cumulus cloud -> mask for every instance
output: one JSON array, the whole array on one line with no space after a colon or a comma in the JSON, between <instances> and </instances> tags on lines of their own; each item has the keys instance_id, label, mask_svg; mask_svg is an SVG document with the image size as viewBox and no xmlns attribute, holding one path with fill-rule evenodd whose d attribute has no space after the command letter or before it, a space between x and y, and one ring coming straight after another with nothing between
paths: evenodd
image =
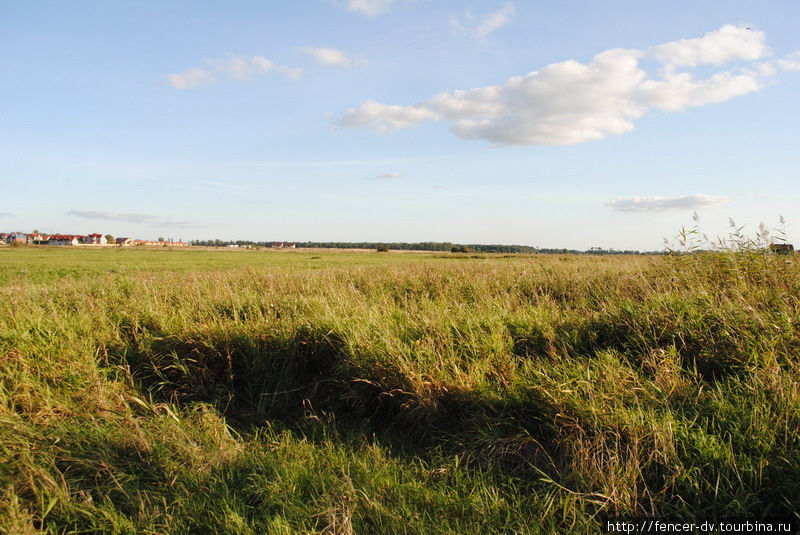
<instances>
[{"instance_id":1,"label":"cumulus cloud","mask_svg":"<svg viewBox=\"0 0 800 535\"><path fill-rule=\"evenodd\" d=\"M682 66L693 67L702 64L722 65L737 60L753 60L761 58L768 54L769 50L765 43L765 33L744 26L724 25L720 29L706 33L703 37L688 39L683 39L654 46L651 50L654 57L665 65L677 67Z\"/></svg>"},{"instance_id":2,"label":"cumulus cloud","mask_svg":"<svg viewBox=\"0 0 800 535\"><path fill-rule=\"evenodd\" d=\"M383 179L398 178L403 176L403 173L397 172L384 172L386 173L381 173L376 176L376 178L381 179Z\"/></svg>"},{"instance_id":3,"label":"cumulus cloud","mask_svg":"<svg viewBox=\"0 0 800 535\"><path fill-rule=\"evenodd\" d=\"M728 202L728 198L702 194L694 194L678 197L650 197L644 196L628 198L624 198L607 201L605 205L617 211L628 212L642 212L676 210L694 210L711 207Z\"/></svg>"},{"instance_id":4,"label":"cumulus cloud","mask_svg":"<svg viewBox=\"0 0 800 535\"><path fill-rule=\"evenodd\" d=\"M374 17L387 11L396 0L347 0L347 8L352 11L364 14L370 17Z\"/></svg>"},{"instance_id":5,"label":"cumulus cloud","mask_svg":"<svg viewBox=\"0 0 800 535\"><path fill-rule=\"evenodd\" d=\"M188 221L178 221L167 219L153 215L137 213L119 213L107 211L79 210L71 210L66 214L88 219L101 221L124 222L140 224L147 224L158 227L191 228L204 228L207 226Z\"/></svg>"},{"instance_id":6,"label":"cumulus cloud","mask_svg":"<svg viewBox=\"0 0 800 535\"><path fill-rule=\"evenodd\" d=\"M465 12L464 21L457 17L451 18L451 26L459 31L473 34L479 37L484 37L501 27L507 25L511 20L514 10L512 2L507 2L499 9L480 17L476 17L469 12Z\"/></svg>"},{"instance_id":7,"label":"cumulus cloud","mask_svg":"<svg viewBox=\"0 0 800 535\"><path fill-rule=\"evenodd\" d=\"M335 66L344 67L348 66L352 63L352 59L347 54L340 50L329 48L313 47L307 46L302 48L303 52L311 56L318 64L326 66Z\"/></svg>"},{"instance_id":8,"label":"cumulus cloud","mask_svg":"<svg viewBox=\"0 0 800 535\"><path fill-rule=\"evenodd\" d=\"M689 73L668 73L663 80L646 80L640 85L642 103L664 111L680 111L690 107L700 106L725 101L735 97L757 91L763 87L762 77L757 73L749 71L738 72L723 72L715 74L703 80L697 80Z\"/></svg>"},{"instance_id":9,"label":"cumulus cloud","mask_svg":"<svg viewBox=\"0 0 800 535\"><path fill-rule=\"evenodd\" d=\"M646 49L612 49L599 53L587 62L571 60L551 64L525 75L510 77L504 84L440 93L425 101L406 106L385 104L371 100L345 113L335 121L341 127L367 127L383 133L413 126L425 120L436 120L450 123L450 131L462 139L481 139L504 145L568 145L628 132L635 128L635 121L653 110L673 112L724 101L760 90L777 70L789 70L800 64L797 56L759 64L754 61L769 54L763 32L727 25L700 38L675 41ZM734 61L746 63L699 78L694 73L677 68L705 64L716 65ZM645 68L655 63L657 74L651 74Z\"/></svg>"},{"instance_id":10,"label":"cumulus cloud","mask_svg":"<svg viewBox=\"0 0 800 535\"><path fill-rule=\"evenodd\" d=\"M180 73L169 74L166 79L173 88L183 90L198 86L210 84L220 78L230 78L240 80L247 80L257 76L272 72L280 73L292 79L298 79L302 74L302 69L275 64L272 60L261 56L246 57L231 56L227 59L209 61L207 68L194 67Z\"/></svg>"}]
</instances>

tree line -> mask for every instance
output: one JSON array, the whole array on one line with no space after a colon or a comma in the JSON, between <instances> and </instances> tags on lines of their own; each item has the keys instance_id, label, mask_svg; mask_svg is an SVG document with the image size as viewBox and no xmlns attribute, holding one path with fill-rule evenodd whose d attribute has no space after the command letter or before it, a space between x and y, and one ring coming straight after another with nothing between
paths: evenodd
<instances>
[{"instance_id":1,"label":"tree line","mask_svg":"<svg viewBox=\"0 0 800 535\"><path fill-rule=\"evenodd\" d=\"M660 251L619 250L608 248L593 247L587 250L580 250L564 248L542 248L524 245L504 244L459 244L448 242L340 242L308 241L306 242L293 242L297 248L323 248L342 249L403 250L463 253L517 253L540 254L582 254L613 255L664 254ZM225 247L231 245L242 247L271 247L274 242L270 241L230 240L208 239L210 240L193 240L189 243L195 246L202 246Z\"/></svg>"}]
</instances>

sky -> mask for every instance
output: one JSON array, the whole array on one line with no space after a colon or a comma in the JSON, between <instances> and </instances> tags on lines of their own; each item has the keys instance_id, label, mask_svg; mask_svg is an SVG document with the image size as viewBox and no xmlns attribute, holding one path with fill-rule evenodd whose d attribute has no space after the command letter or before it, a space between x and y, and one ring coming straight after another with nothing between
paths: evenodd
<instances>
[{"instance_id":1,"label":"sky","mask_svg":"<svg viewBox=\"0 0 800 535\"><path fill-rule=\"evenodd\" d=\"M178 239L499 243L553 247L657 250L698 212L702 229L710 236L726 234L729 217L753 232L760 222L774 228L783 215L789 240L800 241L800 31L800 2L719 0L655 2L632 0L539 2L402 0L212 1L41 1L0 1L0 229Z\"/></svg>"}]
</instances>

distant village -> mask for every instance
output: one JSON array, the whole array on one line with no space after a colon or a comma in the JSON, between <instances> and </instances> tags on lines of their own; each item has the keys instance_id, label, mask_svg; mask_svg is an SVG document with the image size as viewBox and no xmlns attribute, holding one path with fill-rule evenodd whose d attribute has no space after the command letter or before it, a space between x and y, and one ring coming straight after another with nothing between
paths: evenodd
<instances>
[{"instance_id":1,"label":"distant village","mask_svg":"<svg viewBox=\"0 0 800 535\"><path fill-rule=\"evenodd\" d=\"M77 246L93 246L97 247L108 246L158 246L187 247L191 245L187 242L167 240L162 238L156 241L133 239L126 237L113 238L113 236L96 233L85 235L61 234L48 234L35 231L31 233L14 232L8 233L0 233L0 242L36 245Z\"/></svg>"},{"instance_id":2,"label":"distant village","mask_svg":"<svg viewBox=\"0 0 800 535\"><path fill-rule=\"evenodd\" d=\"M193 242L175 241L171 239L160 238L156 240L149 240L133 239L126 237L117 237L95 233L86 235L64 234L58 233L54 234L42 233L36 230L30 233L18 232L0 232L0 245L10 244L104 247L113 246L148 246L179 247L202 246L237 248L251 248L260 247L293 249L297 247L297 243L280 241L268 242L224 242L220 240L203 241L195 239Z\"/></svg>"}]
</instances>

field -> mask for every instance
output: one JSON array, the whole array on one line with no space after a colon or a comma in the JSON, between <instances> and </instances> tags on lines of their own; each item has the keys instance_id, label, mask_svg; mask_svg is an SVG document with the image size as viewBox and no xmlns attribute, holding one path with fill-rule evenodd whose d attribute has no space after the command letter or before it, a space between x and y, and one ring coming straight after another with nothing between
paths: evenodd
<instances>
[{"instance_id":1,"label":"field","mask_svg":"<svg viewBox=\"0 0 800 535\"><path fill-rule=\"evenodd\" d=\"M6 533L427 534L596 532L604 516L655 516L674 519L800 517L800 260L743 252L654 257L517 256L310 251L114 250L0 248L0 528Z\"/></svg>"}]
</instances>

